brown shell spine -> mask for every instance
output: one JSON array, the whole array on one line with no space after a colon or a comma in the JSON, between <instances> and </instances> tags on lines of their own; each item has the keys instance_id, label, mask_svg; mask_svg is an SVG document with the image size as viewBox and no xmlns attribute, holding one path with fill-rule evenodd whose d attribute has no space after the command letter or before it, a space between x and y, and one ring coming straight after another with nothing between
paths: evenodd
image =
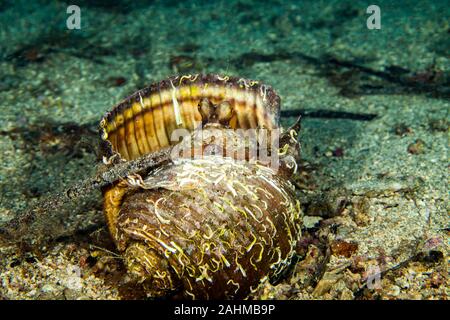
<instances>
[{"instance_id":1,"label":"brown shell spine","mask_svg":"<svg viewBox=\"0 0 450 320\"><path fill-rule=\"evenodd\" d=\"M123 256L128 270L138 281L144 282L150 296L159 296L179 291L185 298L209 299L216 298L244 298L266 280L278 276L290 262L300 233L300 206L288 177L267 165L247 158L243 161L236 158L234 153L226 155L215 151L229 148L250 147L234 129L260 128L264 127L272 130L278 128L279 98L270 88L249 80L208 75L171 78L141 91L126 100L105 116L101 124L107 155L118 153L120 157L129 160L140 156L147 151L152 152L170 146L157 135L169 137L176 127L191 130L191 140L198 136L198 130L186 119L189 114L203 122L203 129L214 129L213 133L203 135L201 139L201 158L185 157L177 158L145 175L133 175L104 189L104 208L111 234ZM297 150L298 142L294 139L287 139L290 143L272 151L281 154L281 168L293 168L291 155L286 154L286 150ZM151 103L147 111L144 99L159 94L159 105ZM152 137L145 128L151 119L154 130ZM142 102L142 108L130 115L128 110L137 110L134 104ZM171 92L172 100L165 98L164 90ZM187 147L191 143L183 140L178 146ZM162 109L163 115L157 113L156 109ZM183 84L186 79L189 90ZM297 132L289 132L291 138ZM179 94L183 89L186 95Z\"/></svg>"}]
</instances>

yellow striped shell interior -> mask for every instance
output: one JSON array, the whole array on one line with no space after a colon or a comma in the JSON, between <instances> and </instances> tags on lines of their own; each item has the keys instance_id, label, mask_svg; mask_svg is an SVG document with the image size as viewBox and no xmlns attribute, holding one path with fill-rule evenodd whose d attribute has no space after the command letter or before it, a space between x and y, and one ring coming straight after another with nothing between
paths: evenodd
<instances>
[{"instance_id":1,"label":"yellow striped shell interior","mask_svg":"<svg viewBox=\"0 0 450 320\"><path fill-rule=\"evenodd\" d=\"M119 153L125 160L131 160L166 147L179 141L172 141L171 137L174 130L181 128L192 131L200 124L202 119L198 109L199 100L206 97L214 104L218 104L223 101L229 101L235 111L229 126L234 129L263 128L271 129L278 126L279 97L267 86L260 85L255 81L226 77L222 78L216 75L196 75L170 78L148 88L137 92L117 106L103 118L101 123L102 139L109 142L113 151Z\"/></svg>"}]
</instances>

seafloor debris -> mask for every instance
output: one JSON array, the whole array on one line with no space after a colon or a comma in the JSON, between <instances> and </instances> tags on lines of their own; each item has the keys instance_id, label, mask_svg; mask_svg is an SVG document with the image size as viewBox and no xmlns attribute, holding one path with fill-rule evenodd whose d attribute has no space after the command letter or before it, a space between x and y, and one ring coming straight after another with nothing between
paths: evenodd
<instances>
[{"instance_id":1,"label":"seafloor debris","mask_svg":"<svg viewBox=\"0 0 450 320\"><path fill-rule=\"evenodd\" d=\"M331 84L341 89L341 94L348 97L355 97L363 95L380 94L423 94L435 98L441 98L445 99L450 97L450 92L449 88L450 78L448 72L437 70L433 64L425 70L415 72L396 66L388 66L383 71L370 68L353 61L341 59L330 55L325 55L321 57L316 57L305 54L301 52L291 52L280 50L279 52L271 54L262 54L254 52L244 53L232 61L238 68L249 67L258 62L270 62L282 60L298 61L303 63L310 64L318 68L322 75L328 78Z\"/></svg>"},{"instance_id":2,"label":"seafloor debris","mask_svg":"<svg viewBox=\"0 0 450 320\"><path fill-rule=\"evenodd\" d=\"M421 154L425 152L426 148L425 142L421 139L416 139L415 142L408 145L407 149L410 154Z\"/></svg>"},{"instance_id":3,"label":"seafloor debris","mask_svg":"<svg viewBox=\"0 0 450 320\"><path fill-rule=\"evenodd\" d=\"M169 65L172 70L176 73L185 73L194 71L199 69L199 65L197 61L193 58L187 55L176 55L178 56L173 56L170 58Z\"/></svg>"},{"instance_id":4,"label":"seafloor debris","mask_svg":"<svg viewBox=\"0 0 450 320\"><path fill-rule=\"evenodd\" d=\"M402 137L413 133L413 131L410 127L403 123L398 123L394 128L394 133L397 135Z\"/></svg>"}]
</instances>

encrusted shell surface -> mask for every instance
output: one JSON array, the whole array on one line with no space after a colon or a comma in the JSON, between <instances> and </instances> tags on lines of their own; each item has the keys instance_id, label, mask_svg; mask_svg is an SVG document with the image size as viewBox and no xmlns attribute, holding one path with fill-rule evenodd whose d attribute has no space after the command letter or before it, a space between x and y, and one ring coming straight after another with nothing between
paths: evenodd
<instances>
[{"instance_id":1,"label":"encrusted shell surface","mask_svg":"<svg viewBox=\"0 0 450 320\"><path fill-rule=\"evenodd\" d=\"M133 175L104 189L104 209L110 232L124 258L128 271L138 282L143 282L150 296L179 295L186 298L207 299L243 298L267 280L278 276L290 263L300 232L300 206L288 176L263 163L212 152L202 154L201 158L180 157L144 175ZM191 138L197 135L197 126L203 124L204 130L213 126L213 133L202 136L202 152L213 146L212 150L225 147L249 147L235 129L264 128L273 131L278 128L280 99L271 88L250 80L209 75L172 77L136 93L117 106L102 119L101 128L106 156L117 155L128 161L173 145L170 138L176 128L191 130ZM203 98L214 108L224 102L233 110L225 125L215 123L211 124L203 118L198 106ZM285 154L287 149L282 145L274 153ZM183 141L177 146L187 146L189 142ZM297 141L290 140L290 144L297 145ZM280 162L286 161L282 156Z\"/></svg>"}]
</instances>

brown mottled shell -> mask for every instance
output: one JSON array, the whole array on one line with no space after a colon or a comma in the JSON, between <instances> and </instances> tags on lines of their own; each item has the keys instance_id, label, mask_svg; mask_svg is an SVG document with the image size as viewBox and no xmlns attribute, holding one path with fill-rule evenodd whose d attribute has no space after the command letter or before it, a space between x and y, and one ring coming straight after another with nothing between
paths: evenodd
<instances>
[{"instance_id":1,"label":"brown mottled shell","mask_svg":"<svg viewBox=\"0 0 450 320\"><path fill-rule=\"evenodd\" d=\"M178 293L185 298L208 299L243 298L267 280L276 277L289 265L300 231L300 207L289 179L275 170L258 162L242 161L221 155L209 154L198 159L182 158L161 166L144 176L131 176L104 189L104 209L110 231L131 275L144 284L151 297ZM119 154L122 159L131 160L168 147L172 144L170 138L176 127L193 131L203 120L198 107L201 98L206 98L214 104L229 103L234 111L226 126L215 126L226 138L227 143L240 144L242 137L228 129L267 128L271 130L278 127L279 107L280 99L271 88L250 80L209 75L195 75L170 78L137 92L118 105L102 119L101 128L107 156Z\"/></svg>"}]
</instances>

